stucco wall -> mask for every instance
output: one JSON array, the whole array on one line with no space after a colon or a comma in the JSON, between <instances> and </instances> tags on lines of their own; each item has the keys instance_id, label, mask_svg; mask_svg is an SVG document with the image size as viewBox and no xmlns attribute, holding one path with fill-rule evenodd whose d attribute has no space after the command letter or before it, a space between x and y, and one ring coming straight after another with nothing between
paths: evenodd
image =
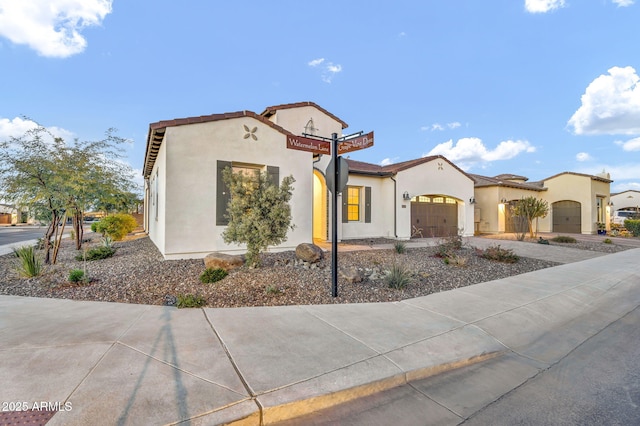
<instances>
[{"instance_id":1,"label":"stucco wall","mask_svg":"<svg viewBox=\"0 0 640 426\"><path fill-rule=\"evenodd\" d=\"M225 227L216 225L217 160L237 162L279 167L279 180L291 174L295 179L293 196L291 201L294 230L289 232L287 241L275 249L282 250L294 248L299 243L312 241L312 198L313 194L312 153L287 149L284 135L271 127L250 117L243 117L234 119L172 127L167 128L163 145L167 151L166 174L170 177L166 187L166 229L165 258L200 258L213 251L232 253L245 252L245 246L225 244L221 235ZM258 140L243 137L246 133L244 125L251 129L257 127L255 134Z\"/></svg>"},{"instance_id":2,"label":"stucco wall","mask_svg":"<svg viewBox=\"0 0 640 426\"><path fill-rule=\"evenodd\" d=\"M371 223L365 223L364 191L361 191L361 209L360 220L357 222L351 222L341 223L341 238L345 239L364 238L374 238L379 237L394 238L393 197L393 182L389 177L385 178L357 175L353 174L349 176L348 185L360 187L371 187Z\"/></svg>"},{"instance_id":3,"label":"stucco wall","mask_svg":"<svg viewBox=\"0 0 640 426\"><path fill-rule=\"evenodd\" d=\"M150 196L148 216L148 229L149 237L164 255L165 249L165 225L166 191L166 145L164 142L160 147L149 181L150 187Z\"/></svg>"},{"instance_id":4,"label":"stucco wall","mask_svg":"<svg viewBox=\"0 0 640 426\"><path fill-rule=\"evenodd\" d=\"M396 177L397 183L397 202L396 206L397 218L397 234L399 239L408 239L411 235L411 214L410 201L402 200L402 195L406 190L411 197L419 195L442 195L458 199L458 228L463 229L463 235L470 236L474 234L474 206L468 202L474 195L474 184L473 180L444 160L437 159L399 172ZM394 199L390 196L389 200Z\"/></svg>"},{"instance_id":5,"label":"stucco wall","mask_svg":"<svg viewBox=\"0 0 640 426\"><path fill-rule=\"evenodd\" d=\"M630 190L611 196L610 198L614 205L613 207L614 211L622 209L635 209L640 207L640 191Z\"/></svg>"},{"instance_id":6,"label":"stucco wall","mask_svg":"<svg viewBox=\"0 0 640 426\"><path fill-rule=\"evenodd\" d=\"M488 233L492 234L505 232L506 228L506 213L501 205L501 200L505 199L508 202L514 200L519 200L530 196L541 199L545 199L546 191L537 191L501 186L489 186L475 189L476 208L479 214L476 218L479 223L479 231L482 233ZM547 232L540 226L540 231Z\"/></svg>"},{"instance_id":7,"label":"stucco wall","mask_svg":"<svg viewBox=\"0 0 640 426\"><path fill-rule=\"evenodd\" d=\"M303 135L305 126L310 119L313 119L314 125L317 130L316 135L330 138L332 133L337 133L339 137L342 132L342 124L330 117L313 106L303 106L303 107L278 110L274 116L270 117L271 121L296 135Z\"/></svg>"}]
</instances>

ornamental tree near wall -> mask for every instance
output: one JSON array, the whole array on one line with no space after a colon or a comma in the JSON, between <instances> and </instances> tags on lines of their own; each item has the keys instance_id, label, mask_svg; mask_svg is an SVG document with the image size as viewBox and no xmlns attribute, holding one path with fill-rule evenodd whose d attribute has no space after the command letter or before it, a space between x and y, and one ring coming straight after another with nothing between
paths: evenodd
<instances>
[{"instance_id":1,"label":"ornamental tree near wall","mask_svg":"<svg viewBox=\"0 0 640 426\"><path fill-rule=\"evenodd\" d=\"M228 226L222 234L225 243L245 243L247 248L246 259L249 267L258 267L260 263L260 253L264 252L269 245L278 245L287 240L287 232L295 227L292 223L291 207L289 203L292 197L294 178L290 176L283 178L280 186L270 180L269 173L257 171L251 174L235 173L228 166L223 172L223 179L230 192L231 198L227 207Z\"/></svg>"},{"instance_id":2,"label":"ornamental tree near wall","mask_svg":"<svg viewBox=\"0 0 640 426\"><path fill-rule=\"evenodd\" d=\"M543 218L547 216L549 212L549 206L547 201L531 196L518 200L513 210L515 215L523 217L527 220L529 230L530 238L534 238L533 223L533 219ZM537 224L536 226L536 235L537 233Z\"/></svg>"}]
</instances>

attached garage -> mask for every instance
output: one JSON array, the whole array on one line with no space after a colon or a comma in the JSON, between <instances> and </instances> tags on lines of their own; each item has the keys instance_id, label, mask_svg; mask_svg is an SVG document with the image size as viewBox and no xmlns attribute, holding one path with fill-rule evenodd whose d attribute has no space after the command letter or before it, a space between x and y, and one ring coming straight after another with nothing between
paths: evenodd
<instances>
[{"instance_id":1,"label":"attached garage","mask_svg":"<svg viewBox=\"0 0 640 426\"><path fill-rule=\"evenodd\" d=\"M432 196L425 195L414 197L411 202L411 213L412 237L446 237L458 234L458 202L453 198L441 196Z\"/></svg>"},{"instance_id":2,"label":"attached garage","mask_svg":"<svg viewBox=\"0 0 640 426\"><path fill-rule=\"evenodd\" d=\"M8 213L0 213L0 224L11 224L12 222L12 215Z\"/></svg>"},{"instance_id":3,"label":"attached garage","mask_svg":"<svg viewBox=\"0 0 640 426\"><path fill-rule=\"evenodd\" d=\"M582 229L581 218L581 205L578 201L560 201L552 204L552 209L553 225L552 232L565 233L581 233Z\"/></svg>"}]
</instances>

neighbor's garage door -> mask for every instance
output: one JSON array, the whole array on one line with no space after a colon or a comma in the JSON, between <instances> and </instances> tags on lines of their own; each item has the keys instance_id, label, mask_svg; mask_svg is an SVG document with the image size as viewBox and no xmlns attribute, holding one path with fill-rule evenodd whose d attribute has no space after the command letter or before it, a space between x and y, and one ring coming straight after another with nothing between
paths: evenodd
<instances>
[{"instance_id":1,"label":"neighbor's garage door","mask_svg":"<svg viewBox=\"0 0 640 426\"><path fill-rule=\"evenodd\" d=\"M11 224L12 218L11 214L1 213L0 214L0 224Z\"/></svg>"},{"instance_id":2,"label":"neighbor's garage door","mask_svg":"<svg viewBox=\"0 0 640 426\"><path fill-rule=\"evenodd\" d=\"M458 207L456 199L438 196L420 196L413 199L411 205L411 215L412 233L414 237L444 237L458 234Z\"/></svg>"},{"instance_id":3,"label":"neighbor's garage door","mask_svg":"<svg viewBox=\"0 0 640 426\"><path fill-rule=\"evenodd\" d=\"M566 233L581 233L581 205L579 202L571 201L560 201L552 204L553 228L553 232Z\"/></svg>"}]
</instances>

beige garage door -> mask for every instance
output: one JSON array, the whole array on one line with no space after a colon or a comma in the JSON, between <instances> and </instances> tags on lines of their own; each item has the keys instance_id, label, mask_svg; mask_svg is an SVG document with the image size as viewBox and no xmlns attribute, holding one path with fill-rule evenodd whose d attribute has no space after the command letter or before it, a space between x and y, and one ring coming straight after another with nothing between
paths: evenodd
<instances>
[{"instance_id":1,"label":"beige garage door","mask_svg":"<svg viewBox=\"0 0 640 426\"><path fill-rule=\"evenodd\" d=\"M553 228L553 232L564 233L581 233L581 205L579 202L571 201L560 201L552 204Z\"/></svg>"},{"instance_id":2,"label":"beige garage door","mask_svg":"<svg viewBox=\"0 0 640 426\"><path fill-rule=\"evenodd\" d=\"M412 199L411 206L411 215L412 233L414 237L444 237L458 234L458 205L456 200L451 198L440 196L419 196Z\"/></svg>"}]
</instances>

